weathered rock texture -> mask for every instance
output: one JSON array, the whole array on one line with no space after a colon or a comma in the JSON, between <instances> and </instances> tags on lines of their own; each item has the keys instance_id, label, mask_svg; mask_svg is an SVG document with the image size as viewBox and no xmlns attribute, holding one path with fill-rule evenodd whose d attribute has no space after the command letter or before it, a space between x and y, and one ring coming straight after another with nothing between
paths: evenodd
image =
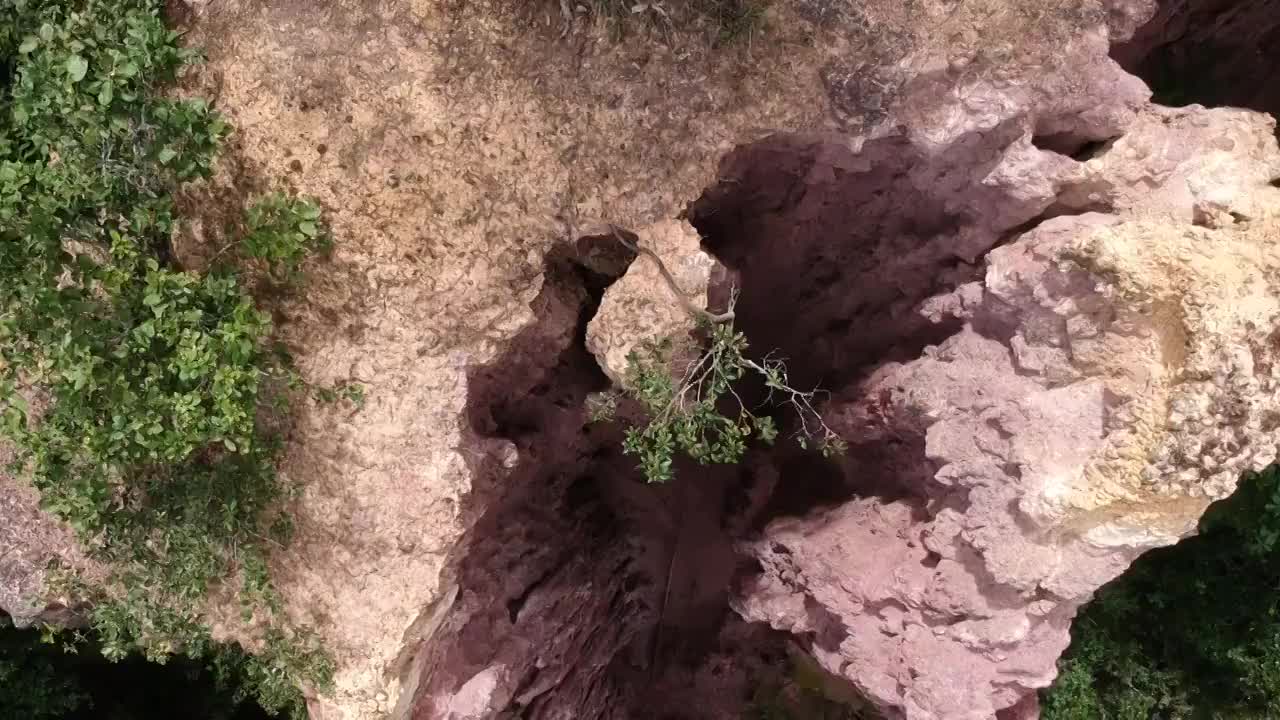
<instances>
[{"instance_id":1,"label":"weathered rock texture","mask_svg":"<svg viewBox=\"0 0 1280 720\"><path fill-rule=\"evenodd\" d=\"M605 292L599 309L586 329L586 347L593 353L604 372L616 385L623 386L627 374L628 356L641 340L684 339L695 328L696 320L686 308L685 300L698 308L707 307L707 290L717 264L713 258L701 249L699 235L687 222L667 221L639 232L634 242L657 255L679 288L671 288L654 259L643 254ZM678 291L686 300L675 295Z\"/></svg>"},{"instance_id":2,"label":"weathered rock texture","mask_svg":"<svg viewBox=\"0 0 1280 720\"><path fill-rule=\"evenodd\" d=\"M72 530L40 510L38 493L27 484L5 474L0 474L0 592L0 608L12 618L16 626L22 627L39 624L74 625L80 621L74 608L67 606L68 601L55 598L46 586L47 570L51 565L58 564L67 567L85 567L85 559ZM0 447L0 464L10 461L5 448Z\"/></svg>"},{"instance_id":3,"label":"weathered rock texture","mask_svg":"<svg viewBox=\"0 0 1280 720\"><path fill-rule=\"evenodd\" d=\"M969 184L925 187L954 211L974 202L1016 208L1041 207L1035 226L988 252L979 279L922 301L900 292L891 314L910 306L926 322L958 330L911 361L883 364L848 388L829 408L830 423L855 447L845 471L850 485L866 475L890 496L860 498L809 517L777 521L749 548L764 568L733 601L740 613L809 639L811 650L829 671L844 676L891 716L914 718L987 718L1017 704L1025 711L1035 689L1049 685L1076 609L1142 552L1190 534L1207 504L1231 493L1241 473L1275 461L1280 402L1274 329L1279 318L1280 192L1271 182L1280 172L1273 120L1245 111L1150 108L1126 115L1113 140L1079 161L1034 145L1032 120L1003 140L993 133L971 143L994 157ZM1017 222L1016 215L985 214L986 228L960 219L900 255L929 258L931 242L967 254L996 244L1001 223ZM837 155L829 170L849 188L862 188L881 163L859 163L880 144L870 140L859 154ZM875 326L869 314L847 316L850 339ZM872 256L908 241L893 232L870 245ZM931 154L922 163L950 165L947 154ZM820 154L804 178L823 177ZM890 230L872 214L872 227Z\"/></svg>"},{"instance_id":4,"label":"weathered rock texture","mask_svg":"<svg viewBox=\"0 0 1280 720\"><path fill-rule=\"evenodd\" d=\"M400 689L418 682L413 664L426 636L468 597L450 566L466 531L517 482L504 478L519 462L512 442L476 435L466 414L472 371L504 355L523 331L540 319L531 305L543 291L545 258L581 218L601 218L632 229L670 220L712 180L718 157L774 128L821 124L825 111L817 68L834 50L794 22L781 21L767 48L715 50L698 28L638 34L618 44L605 24L579 18L566 24L556 2L412 0L311 3L201 0L187 6L188 39L209 56L192 88L216 99L237 130L220 182L191 198L191 211L209 218L198 230L224 225L217 208L236 214L241 199L277 178L322 202L336 238L333 259L315 268L303 294L275 308L277 325L308 382L359 382L368 389L364 409L314 405L301 411L282 471L305 487L297 512L298 541L273 560L273 571L293 620L316 627L337 660L336 690L311 704L318 720L377 718L414 698ZM193 233L177 247L184 261L195 264L216 245ZM523 350L533 366L552 365L562 345L549 341ZM568 339L582 343L571 314ZM573 547L597 548L581 535Z\"/></svg>"},{"instance_id":5,"label":"weathered rock texture","mask_svg":"<svg viewBox=\"0 0 1280 720\"><path fill-rule=\"evenodd\" d=\"M219 179L184 200L199 221L176 241L179 260L198 268L230 216L274 178L323 202L337 238L332 260L314 267L303 295L275 306L276 321L308 381L363 383L366 407L307 406L298 416L282 471L305 488L296 510L299 541L272 560L291 617L317 628L339 664L334 692L310 699L317 720L655 717L740 718L763 674L797 644L893 716L985 719L1007 707L1034 716L1033 689L1049 683L1074 610L1142 550L1177 540L1208 502L1229 492L1239 470L1269 462L1277 417L1273 342L1277 155L1269 122L1247 112L1155 109L1146 86L1107 56L1158 10L1151 0L796 0L772 3L764 31L736 48L714 47L714 28L658 25L615 42L608 26L559 3L434 0L315 3L196 0L169 4L210 58L190 87L215 98L238 130ZM647 488L620 449L621 424L588 424L583 401L619 377L619 357L651 333L681 330L644 260L572 231L584 217L615 222L691 261L690 292L703 299L706 264L681 216L727 153L717 181L687 212L708 248L731 271L704 289L715 304L739 286L738 324L758 351L787 356L794 383L832 390L827 417L851 442L848 456L829 464L787 445L752 450L740 468L678 467L679 483Z\"/></svg>"}]
</instances>

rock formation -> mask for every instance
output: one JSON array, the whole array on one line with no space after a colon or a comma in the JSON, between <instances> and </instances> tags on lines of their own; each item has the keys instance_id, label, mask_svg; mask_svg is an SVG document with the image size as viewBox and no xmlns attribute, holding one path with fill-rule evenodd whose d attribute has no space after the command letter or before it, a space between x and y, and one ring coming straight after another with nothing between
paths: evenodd
<instances>
[{"instance_id":1,"label":"rock formation","mask_svg":"<svg viewBox=\"0 0 1280 720\"><path fill-rule=\"evenodd\" d=\"M1230 494L1242 472L1264 468L1276 459L1280 385L1274 329L1280 317L1280 289L1273 280L1279 267L1280 151L1273 138L1274 121L1242 110L1142 109L1119 136L1081 162L1031 147L1030 132L1012 143L982 184L1018 188L1050 188L1057 196L1051 217L986 255L981 278L924 300L915 309L932 324L960 320L957 331L908 362L882 364L830 404L831 423L855 448L845 472L850 482L893 468L894 496L864 497L803 518L778 520L747 547L764 568L732 602L740 614L798 635L828 670L849 679L890 716L914 719L987 718L1016 705L1027 713L1035 691L1051 683L1076 609L1147 549L1173 543L1193 530L1207 504Z\"/></svg>"},{"instance_id":2,"label":"rock formation","mask_svg":"<svg viewBox=\"0 0 1280 720\"><path fill-rule=\"evenodd\" d=\"M937 303L965 314L965 328L917 361L881 369L840 412L846 436L866 443L891 442L905 451L895 462L921 465L928 480L902 500L863 499L809 518L776 522L752 548L766 570L735 603L744 615L814 639L812 650L828 669L849 678L876 703L910 718L988 717L1051 682L1075 609L1146 549L1174 542L1192 530L1206 504L1229 494L1242 471L1263 467L1275 459L1276 445L1267 430L1277 418L1276 350L1269 332L1279 307L1266 278L1275 268L1274 229L1217 231L1091 214L1050 220L1015 243L991 252L984 283L965 286Z\"/></svg>"},{"instance_id":3,"label":"rock formation","mask_svg":"<svg viewBox=\"0 0 1280 720\"><path fill-rule=\"evenodd\" d=\"M739 53L713 53L702 32L675 32L664 42L613 43L604 27L562 16L558 3L456 2L445 0L297 4L192 1L188 41L203 48L209 60L191 82L221 107L238 131L217 184L190 204L219 227L218 203L281 176L324 205L336 239L332 263L310 280L304 294L276 308L277 325L307 381L325 385L356 381L367 389L362 411L315 405L300 413L282 471L305 487L296 511L297 541L274 559L273 572L294 621L315 627L337 660L336 690L311 702L317 720L368 720L410 705L425 639L478 589L457 586L466 531L516 489L517 446L496 429L490 437L473 431L467 407L487 404L470 377L509 350L524 330L546 318L545 332L567 333L521 347L529 373L553 367L565 343L580 343L575 315L540 318L531 306L545 289L546 258L582 218L601 218L633 230L670 220L713 179L717 157L768 129L816 124L824 113L816 67L822 47L810 47L800 26L781 34L748 73ZM499 399L538 390L537 382L522 387L509 367L492 391ZM178 246L192 263L208 246L195 236ZM516 597L539 577L519 573L508 578ZM543 414L511 419L543 423Z\"/></svg>"},{"instance_id":4,"label":"rock formation","mask_svg":"<svg viewBox=\"0 0 1280 720\"><path fill-rule=\"evenodd\" d=\"M707 42L707 27L664 27L617 42L606 27L561 4L409 0L312 4L192 0L181 15L210 61L188 84L216 99L238 130L219 179L184 200L201 220L176 245L182 262L199 265L224 206L278 176L323 202L337 239L333 258L298 297L274 308L279 329L308 381L365 385L364 409L311 405L297 416L282 473L301 483L296 542L271 562L292 619L317 629L339 663L334 692L309 697L317 720L526 718L739 718L760 678L798 646L893 718L1034 717L1034 691L1050 682L1076 609L1143 551L1182 538L1208 503L1231 492L1239 473L1275 459L1276 395L1278 153L1270 120L1245 110L1155 107L1145 84L1108 56L1114 44L1129 69L1151 56L1153 0L796 0L772 3L763 39L729 49ZM665 303L652 266L578 224L583 216L617 223L659 252L700 302L740 290L737 324L758 351L785 355L794 383L829 389L826 419L850 441L849 456L829 464L788 444L752 450L740 468L681 466L670 487L646 487L618 445L635 408L621 407L619 424L588 423L583 401L619 380L627 349L654 335L681 332L688 318ZM41 563L60 536L31 533L13 540ZM40 582L27 562L18 581L27 600Z\"/></svg>"},{"instance_id":5,"label":"rock formation","mask_svg":"<svg viewBox=\"0 0 1280 720\"><path fill-rule=\"evenodd\" d=\"M68 600L58 598L47 586L48 570L54 563L69 567L82 567L86 563L73 531L40 510L38 493L28 485L8 476L0 475L0 563L0 609L10 616L17 627L37 626L41 624L77 625L80 621L74 607L68 607ZM4 450L0 447L0 463L7 462Z\"/></svg>"},{"instance_id":6,"label":"rock formation","mask_svg":"<svg viewBox=\"0 0 1280 720\"><path fill-rule=\"evenodd\" d=\"M637 258L621 277L606 290L599 309L587 327L586 344L607 376L618 386L624 383L628 365L628 356L642 340L680 339L688 336L695 326L695 319L686 309L685 300L675 296L656 262L650 256ZM706 307L708 287L717 264L700 246L700 239L695 230L685 222L663 222L639 233L636 242L659 258L686 299L696 307Z\"/></svg>"}]
</instances>

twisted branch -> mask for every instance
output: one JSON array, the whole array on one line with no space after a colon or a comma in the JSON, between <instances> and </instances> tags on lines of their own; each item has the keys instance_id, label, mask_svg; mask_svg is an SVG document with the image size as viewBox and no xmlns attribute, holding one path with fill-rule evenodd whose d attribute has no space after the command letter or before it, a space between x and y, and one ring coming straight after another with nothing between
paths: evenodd
<instances>
[{"instance_id":1,"label":"twisted branch","mask_svg":"<svg viewBox=\"0 0 1280 720\"><path fill-rule=\"evenodd\" d=\"M728 323L736 317L732 308L723 313L713 313L694 304L684 292L659 256L651 250L626 239L617 226L610 223L608 226L614 238L624 246L638 254L647 256L654 262L667 285L680 301L685 310L694 317L706 320L714 324Z\"/></svg>"}]
</instances>

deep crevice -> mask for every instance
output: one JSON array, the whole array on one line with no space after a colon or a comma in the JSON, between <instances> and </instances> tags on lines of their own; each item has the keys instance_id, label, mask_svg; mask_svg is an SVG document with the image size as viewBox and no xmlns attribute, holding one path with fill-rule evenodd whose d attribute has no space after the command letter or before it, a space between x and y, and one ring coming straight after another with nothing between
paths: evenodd
<instances>
[{"instance_id":1,"label":"deep crevice","mask_svg":"<svg viewBox=\"0 0 1280 720\"><path fill-rule=\"evenodd\" d=\"M163 663L151 662L138 653L115 662L103 658L97 634L83 630L85 637L77 642L72 632L65 633L52 642L42 639L41 630L15 628L9 615L0 610L0 672L6 684L0 688L0 707L6 719L55 718L62 720L102 720L107 717L133 720L168 719L177 715L194 720L265 720L276 716L243 695L252 692L251 683L234 662L240 652L214 648L212 655L198 660L178 653Z\"/></svg>"},{"instance_id":2,"label":"deep crevice","mask_svg":"<svg viewBox=\"0 0 1280 720\"><path fill-rule=\"evenodd\" d=\"M1247 108L1280 116L1280 84L1274 83L1274 69L1280 62L1280 14L1273 0L1161 0L1158 12L1130 41L1113 47L1112 55L1128 71L1142 78L1153 89L1155 102L1172 106L1183 106L1195 103L1211 107L1226 106Z\"/></svg>"},{"instance_id":3,"label":"deep crevice","mask_svg":"<svg viewBox=\"0 0 1280 720\"><path fill-rule=\"evenodd\" d=\"M796 639L746 624L728 609L729 589L761 572L759 564L734 548L774 518L805 515L862 496L925 498L933 471L919 431L832 415L851 445L848 455L832 462L787 442L752 448L738 465L703 467L681 459L670 485L648 486L620 448L626 423L641 420L636 406L620 403L618 423L590 424L583 406L587 395L609 385L585 346L585 330L607 288L634 259L611 238L598 236L559 247L547 256L544 289L532 305L535 320L499 359L470 373L466 425L474 480L467 508L471 529L452 556L448 573L461 592L425 651L415 716L426 718L482 672L492 675L496 717L673 718L736 717L749 706L753 684L772 671L766 659ZM961 329L961 318L921 313L921 302L981 278L983 254L1047 218L1041 207L1012 208L999 190L973 186L967 178L988 172L1024 130L1012 121L929 156L900 137L868 141L857 155L837 137L783 134L738 149L725 158L718 182L691 205L686 215L730 272L712 287L711 305L720 305L738 288L736 327L746 335L757 358L772 351L787 359L792 385L828 390L834 406L855 397L861 413L876 411L860 394L867 380L886 363L911 360ZM825 630L800 641L835 646L841 634L833 618L816 618ZM976 208L1004 202L1003 227L989 227ZM749 407L765 400L764 389L747 385L739 390ZM795 420L779 409L775 415L785 436Z\"/></svg>"},{"instance_id":4,"label":"deep crevice","mask_svg":"<svg viewBox=\"0 0 1280 720\"><path fill-rule=\"evenodd\" d=\"M717 296L728 296L730 283L740 290L736 322L757 354L773 352L788 359L794 385L828 390L834 406L861 395L863 382L882 365L911 360L960 331L962 320L954 317L927 317L920 303L981 277L983 254L1048 218L1039 208L1031 208L1024 224L1009 228L988 228L956 198L957 190L998 163L1002 149L1022 135L1023 128L1012 123L956 140L950 147L930 156L904 138L890 137L867 141L857 154L837 137L780 134L734 151L722 162L720 182L689 207L687 216L704 238L704 245L732 271ZM933 468L924 460L923 437L907 431L891 437L856 418L835 418L851 449L838 465L778 448L758 465L771 467L776 487L758 518L760 525L780 516L797 516L859 496L875 495L888 499L921 494ZM965 199L970 206L1003 202L996 189L975 188ZM762 396L746 388L748 402ZM1080 212L1060 207L1060 214Z\"/></svg>"},{"instance_id":5,"label":"deep crevice","mask_svg":"<svg viewBox=\"0 0 1280 720\"><path fill-rule=\"evenodd\" d=\"M561 717L606 718L641 717L702 718L698 696L706 682L704 657L716 656L729 637L740 644L747 635L772 648L783 636L763 629L747 630L728 613L728 591L739 564L732 546L735 533L750 524L738 519L758 508L739 489L751 480L737 468L678 464L676 482L663 486L645 485L634 460L621 453L622 423L590 424L583 406L588 393L605 389L609 383L585 346L585 330L607 288L634 258L610 237L596 237L556 248L546 259L544 290L532 305L536 319L495 362L471 372L466 424L475 441L474 490L468 504L475 523L455 553L450 572L460 587L459 598L425 651L414 716L424 717L486 668L501 675L492 716L535 718ZM743 711L750 697L746 659L715 675L719 705ZM514 443L520 455L515 467L503 467L503 442ZM635 408L623 402L620 419L635 419Z\"/></svg>"},{"instance_id":6,"label":"deep crevice","mask_svg":"<svg viewBox=\"0 0 1280 720\"><path fill-rule=\"evenodd\" d=\"M957 324L933 323L916 312L920 301L978 277L977 257L966 257L951 239L963 228L980 222L955 208L948 195L954 169L969 166L975 177L996 164L1003 139L1013 140L1021 131L1010 124L955 141L953 149L928 158L905 138L892 137L868 141L857 155L836 138L781 134L732 152L722 164L721 181L690 207L687 217L703 236L705 246L733 271L732 281L741 288L737 324L760 354L774 349L790 360L791 379L800 387L824 387L834 392L857 382L868 370L886 362L915 358L924 347L943 341L958 329ZM938 192L922 188L922 178L937 179Z\"/></svg>"},{"instance_id":7,"label":"deep crevice","mask_svg":"<svg viewBox=\"0 0 1280 720\"><path fill-rule=\"evenodd\" d=\"M1075 133L1065 132L1058 132L1045 134L1035 134L1032 138L1032 145L1041 150L1054 153L1068 157L1078 162L1085 162L1101 155L1109 148L1112 140L1099 140L1081 136Z\"/></svg>"}]
</instances>

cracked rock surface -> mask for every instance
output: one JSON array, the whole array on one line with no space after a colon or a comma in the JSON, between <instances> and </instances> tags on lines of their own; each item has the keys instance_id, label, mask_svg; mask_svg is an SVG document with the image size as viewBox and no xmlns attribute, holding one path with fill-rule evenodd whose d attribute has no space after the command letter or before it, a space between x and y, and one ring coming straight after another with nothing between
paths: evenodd
<instances>
[{"instance_id":1,"label":"cracked rock surface","mask_svg":"<svg viewBox=\"0 0 1280 720\"><path fill-rule=\"evenodd\" d=\"M1109 209L1053 217L987 253L981 278L923 301L915 309L932 323L960 319L960 329L913 360L883 364L829 405L830 422L856 449L846 474L880 473L887 462L906 485L899 498L863 497L806 517L778 520L746 548L764 567L732 601L740 614L806 638L823 667L847 678L889 715L917 719L991 717L1003 709L1034 703L1034 691L1051 683L1075 610L1144 551L1191 534L1208 503L1229 496L1242 472L1264 468L1276 459L1280 393L1275 327L1280 314L1279 251L1280 154L1273 137L1274 121L1246 111L1150 108L1141 112L1096 158L1076 163L1048 150L1016 161L1028 184L1059 188L1058 205ZM857 448L881 447L872 468L859 463Z\"/></svg>"},{"instance_id":2,"label":"cracked rock surface","mask_svg":"<svg viewBox=\"0 0 1280 720\"><path fill-rule=\"evenodd\" d=\"M586 329L586 345L610 380L621 387L625 382L629 355L641 340L683 339L695 328L696 322L662 276L658 266L651 257L641 256L632 263L624 274L605 291L600 307ZM717 264L713 258L701 249L699 234L686 222L666 221L638 232L637 243L659 257L678 287L678 291L695 307L707 307L707 291Z\"/></svg>"},{"instance_id":3,"label":"cracked rock surface","mask_svg":"<svg viewBox=\"0 0 1280 720\"><path fill-rule=\"evenodd\" d=\"M761 685L800 652L892 719L1035 718L1035 691L1051 682L1076 609L1142 552L1183 538L1209 503L1230 493L1240 473L1274 461L1280 424L1277 255L1280 160L1271 119L1249 110L1157 107L1135 70L1157 54L1185 52L1166 34L1191 0L782 0L770 4L767 32L738 48L713 48L699 28L616 39L557 3L433 0L319 3L191 0L182 19L210 59L188 87L216 99L238 131L216 180L183 200L197 220L174 249L193 268L220 243L205 234L275 177L323 203L336 235L333 258L299 295L271 309L307 381L362 383L369 399L361 411L308 404L296 416L281 473L299 482L298 541L271 559L290 618L315 628L338 662L334 692L308 696L317 720L544 718L740 719ZM750 450L740 467L679 466L671 486L647 487L620 447L625 422L643 419L624 403L617 423L589 423L584 400L621 380L627 351L645 338L685 334L688 322L649 262L621 250L606 236L573 230L584 216L618 224L661 255L695 303L719 307L737 289L736 323L756 351L786 357L794 384L830 390L824 417L849 442L849 454L830 463L786 444ZM0 568L0 606L40 612L40 566L75 549L19 487L0 505L13 547ZM1272 29L1221 11L1208 38L1240 35L1261 48Z\"/></svg>"}]
</instances>

